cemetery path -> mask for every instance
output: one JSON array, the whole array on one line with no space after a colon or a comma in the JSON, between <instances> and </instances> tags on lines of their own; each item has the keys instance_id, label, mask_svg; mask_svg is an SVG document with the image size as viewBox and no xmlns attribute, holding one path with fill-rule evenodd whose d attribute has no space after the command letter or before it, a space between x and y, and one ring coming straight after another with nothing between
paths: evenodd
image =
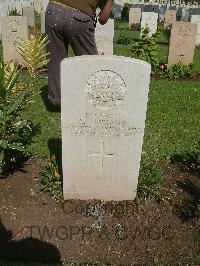
<instances>
[{"instance_id":1,"label":"cemetery path","mask_svg":"<svg viewBox=\"0 0 200 266\"><path fill-rule=\"evenodd\" d=\"M161 263L165 265L200 265L200 221L196 216L196 208L200 190L200 179L197 175L189 173L183 168L171 164L162 166L162 170L166 177L161 192L163 201L157 202L152 199L140 201L119 203L114 205L109 203L100 208L101 203L97 201L94 209L94 202L70 201L64 204L57 204L46 194L41 190L40 177L41 167L43 163L42 159L31 159L22 170L17 172L5 179L0 179L0 244L1 250L0 255L4 254L4 259L9 261L14 260L20 261L49 262L71 261L79 263L111 263L129 265L141 265Z\"/></svg>"}]
</instances>

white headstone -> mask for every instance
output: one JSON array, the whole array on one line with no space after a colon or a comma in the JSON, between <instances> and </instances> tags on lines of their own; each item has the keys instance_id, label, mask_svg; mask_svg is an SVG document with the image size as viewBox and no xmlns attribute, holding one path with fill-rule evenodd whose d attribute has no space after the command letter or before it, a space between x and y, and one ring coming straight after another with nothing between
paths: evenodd
<instances>
[{"instance_id":1,"label":"white headstone","mask_svg":"<svg viewBox=\"0 0 200 266\"><path fill-rule=\"evenodd\" d=\"M112 12L114 16L114 18L121 19L121 14L122 6L117 4L113 3Z\"/></svg>"},{"instance_id":2,"label":"white headstone","mask_svg":"<svg viewBox=\"0 0 200 266\"><path fill-rule=\"evenodd\" d=\"M188 22L189 20L190 13L190 9L188 8L183 8L182 11L182 15L181 20L184 22Z\"/></svg>"},{"instance_id":3,"label":"white headstone","mask_svg":"<svg viewBox=\"0 0 200 266\"><path fill-rule=\"evenodd\" d=\"M105 25L101 25L98 21L95 32L95 41L97 46L98 54L103 55L112 55L113 53L113 47L114 29L114 21L113 19L109 19L107 23Z\"/></svg>"},{"instance_id":4,"label":"white headstone","mask_svg":"<svg viewBox=\"0 0 200 266\"><path fill-rule=\"evenodd\" d=\"M165 20L164 25L165 29L167 27L171 27L174 22L176 22L176 10L167 10L165 13Z\"/></svg>"},{"instance_id":5,"label":"white headstone","mask_svg":"<svg viewBox=\"0 0 200 266\"><path fill-rule=\"evenodd\" d=\"M191 18L191 22L197 25L197 30L196 41L196 45L199 46L200 44L200 15L192 15Z\"/></svg>"},{"instance_id":6,"label":"white headstone","mask_svg":"<svg viewBox=\"0 0 200 266\"><path fill-rule=\"evenodd\" d=\"M1 25L2 21L1 23L1 18L6 17L7 17L9 11L8 6L8 4L6 3L0 3L0 40L2 37L2 31L1 27L2 29Z\"/></svg>"},{"instance_id":7,"label":"white headstone","mask_svg":"<svg viewBox=\"0 0 200 266\"><path fill-rule=\"evenodd\" d=\"M138 60L125 57L109 56L82 56L78 57L65 59L61 64L61 91L62 145L63 183L64 199L78 199L85 200L89 199L112 200L133 200L136 194L142 149L145 124L151 68L149 64L143 61Z\"/></svg>"},{"instance_id":8,"label":"white headstone","mask_svg":"<svg viewBox=\"0 0 200 266\"><path fill-rule=\"evenodd\" d=\"M150 36L155 33L156 33L157 29L157 26L158 14L153 12L142 12L142 18L141 25L141 29L143 29L147 27L149 28L150 32L149 31L149 36Z\"/></svg>"},{"instance_id":9,"label":"white headstone","mask_svg":"<svg viewBox=\"0 0 200 266\"><path fill-rule=\"evenodd\" d=\"M41 13L42 7L41 0L33 0L33 5L35 9L35 10L39 15Z\"/></svg>"},{"instance_id":10,"label":"white headstone","mask_svg":"<svg viewBox=\"0 0 200 266\"><path fill-rule=\"evenodd\" d=\"M132 25L140 24L141 18L141 9L139 8L130 8L129 13L129 29L131 29Z\"/></svg>"},{"instance_id":11,"label":"white headstone","mask_svg":"<svg viewBox=\"0 0 200 266\"><path fill-rule=\"evenodd\" d=\"M15 61L20 64L24 65L22 58L18 53L16 50L15 42L16 42L18 38L23 39L27 39L28 37L28 28L27 19L26 17L16 16L10 16L8 17L2 18L2 35L3 55L4 63L7 63L11 61Z\"/></svg>"},{"instance_id":12,"label":"white headstone","mask_svg":"<svg viewBox=\"0 0 200 266\"><path fill-rule=\"evenodd\" d=\"M45 12L47 8L49 1L50 0L43 0L41 4L43 12L44 11Z\"/></svg>"},{"instance_id":13,"label":"white headstone","mask_svg":"<svg viewBox=\"0 0 200 266\"><path fill-rule=\"evenodd\" d=\"M159 20L160 22L164 21L166 9L166 6L162 5L164 6L160 6L159 13Z\"/></svg>"},{"instance_id":14,"label":"white headstone","mask_svg":"<svg viewBox=\"0 0 200 266\"><path fill-rule=\"evenodd\" d=\"M178 21L180 22L174 22L172 25L171 35L170 39L170 43L168 59L168 66L170 66L174 64L181 63L187 65L193 63L193 58L194 54L196 37L197 29L197 25L194 24L189 22L182 22Z\"/></svg>"},{"instance_id":15,"label":"white headstone","mask_svg":"<svg viewBox=\"0 0 200 266\"><path fill-rule=\"evenodd\" d=\"M9 12L8 8L8 4L6 3L0 3L0 18L3 17L7 16L8 14L8 10Z\"/></svg>"},{"instance_id":16,"label":"white headstone","mask_svg":"<svg viewBox=\"0 0 200 266\"><path fill-rule=\"evenodd\" d=\"M22 15L22 2L18 0L16 0L15 3L15 7L17 14Z\"/></svg>"},{"instance_id":17,"label":"white headstone","mask_svg":"<svg viewBox=\"0 0 200 266\"><path fill-rule=\"evenodd\" d=\"M27 17L28 25L31 27L35 27L35 12L34 7L30 6L31 7L24 7L23 10L23 16L26 17Z\"/></svg>"}]
</instances>

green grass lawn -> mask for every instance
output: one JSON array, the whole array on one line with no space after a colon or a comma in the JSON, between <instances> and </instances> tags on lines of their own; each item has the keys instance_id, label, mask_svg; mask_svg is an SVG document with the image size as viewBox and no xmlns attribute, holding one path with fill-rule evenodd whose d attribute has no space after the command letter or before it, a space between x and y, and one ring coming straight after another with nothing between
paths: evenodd
<instances>
[{"instance_id":1,"label":"green grass lawn","mask_svg":"<svg viewBox=\"0 0 200 266\"><path fill-rule=\"evenodd\" d=\"M169 156L176 152L181 152L185 150L192 150L197 142L200 138L200 82L183 81L151 80L149 99L145 134L144 149L145 155L152 160L159 159ZM42 78L39 83L38 86L34 88L34 94L32 101L26 111L26 116L32 121L40 127L41 133L35 136L33 145L30 146L30 150L33 155L46 156L50 153L49 144L55 139L61 138L60 121L60 114L52 109L49 105L45 106L47 95L47 78Z\"/></svg>"}]
</instances>

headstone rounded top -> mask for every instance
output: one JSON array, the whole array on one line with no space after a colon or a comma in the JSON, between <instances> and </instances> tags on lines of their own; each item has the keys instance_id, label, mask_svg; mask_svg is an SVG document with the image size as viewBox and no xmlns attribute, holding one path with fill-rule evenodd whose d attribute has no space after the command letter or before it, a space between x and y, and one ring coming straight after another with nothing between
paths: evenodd
<instances>
[{"instance_id":1,"label":"headstone rounded top","mask_svg":"<svg viewBox=\"0 0 200 266\"><path fill-rule=\"evenodd\" d=\"M100 70L92 75L88 80L86 88L88 100L89 103L96 108L102 110L109 110L114 108L120 105L123 100L124 100L126 92L126 85L124 81L120 75L112 71L108 70Z\"/></svg>"}]
</instances>

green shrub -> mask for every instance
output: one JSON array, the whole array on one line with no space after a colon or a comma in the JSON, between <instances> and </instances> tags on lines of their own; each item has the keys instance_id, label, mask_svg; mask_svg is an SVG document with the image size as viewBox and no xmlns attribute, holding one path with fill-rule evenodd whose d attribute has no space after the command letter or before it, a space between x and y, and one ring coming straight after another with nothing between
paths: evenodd
<instances>
[{"instance_id":1,"label":"green shrub","mask_svg":"<svg viewBox=\"0 0 200 266\"><path fill-rule=\"evenodd\" d=\"M29 40L19 40L17 44L18 50L22 56L30 74L31 78L27 84L22 84L19 79L20 75L20 71L16 64L12 63L5 65L0 63L0 174L3 174L8 168L11 163L15 161L18 155L23 156L26 154L26 146L31 143L31 139L33 135L33 128L30 122L22 118L22 111L27 107L28 99L28 95L31 93L33 84L38 81L38 75L43 67L47 62L46 55L44 51L47 42L46 39L41 36L35 36L31 35Z\"/></svg>"},{"instance_id":2,"label":"green shrub","mask_svg":"<svg viewBox=\"0 0 200 266\"><path fill-rule=\"evenodd\" d=\"M57 172L59 172L58 168L59 169L55 156L52 156L50 160L44 167L41 173L42 177L41 181L45 192L49 192L52 198L57 202L58 202L61 200L62 194L62 178L60 174Z\"/></svg>"},{"instance_id":3,"label":"green shrub","mask_svg":"<svg viewBox=\"0 0 200 266\"><path fill-rule=\"evenodd\" d=\"M131 24L130 29L134 31L140 31L141 29L140 23L136 23L138 24Z\"/></svg>"},{"instance_id":4,"label":"green shrub","mask_svg":"<svg viewBox=\"0 0 200 266\"><path fill-rule=\"evenodd\" d=\"M164 28L163 26L162 32L164 36L168 41L169 42L170 41L171 33L171 26L166 27Z\"/></svg>"},{"instance_id":5,"label":"green shrub","mask_svg":"<svg viewBox=\"0 0 200 266\"><path fill-rule=\"evenodd\" d=\"M171 65L169 69L166 69L166 67L162 68L163 65L160 66L160 70L159 72L160 76L173 79L177 79L183 77L191 77L193 73L193 64L188 65L184 65L180 63L172 65Z\"/></svg>"},{"instance_id":6,"label":"green shrub","mask_svg":"<svg viewBox=\"0 0 200 266\"><path fill-rule=\"evenodd\" d=\"M140 38L132 44L131 49L130 49L132 53L134 58L135 58L149 62L151 65L153 73L154 72L158 71L159 67L159 53L158 38L160 34L159 31L158 31L150 37L149 36L149 32L150 32L149 28L145 28L142 32Z\"/></svg>"},{"instance_id":7,"label":"green shrub","mask_svg":"<svg viewBox=\"0 0 200 266\"><path fill-rule=\"evenodd\" d=\"M117 41L117 44L127 45L131 43L132 41L132 39L126 35L123 31L120 31L120 33L119 37Z\"/></svg>"},{"instance_id":8,"label":"green shrub","mask_svg":"<svg viewBox=\"0 0 200 266\"><path fill-rule=\"evenodd\" d=\"M141 167L138 186L137 193L137 194L139 198L145 198L152 197L158 199L160 199L160 196L158 191L160 187L163 180L163 177L161 171L155 166L147 162L142 162Z\"/></svg>"}]
</instances>

